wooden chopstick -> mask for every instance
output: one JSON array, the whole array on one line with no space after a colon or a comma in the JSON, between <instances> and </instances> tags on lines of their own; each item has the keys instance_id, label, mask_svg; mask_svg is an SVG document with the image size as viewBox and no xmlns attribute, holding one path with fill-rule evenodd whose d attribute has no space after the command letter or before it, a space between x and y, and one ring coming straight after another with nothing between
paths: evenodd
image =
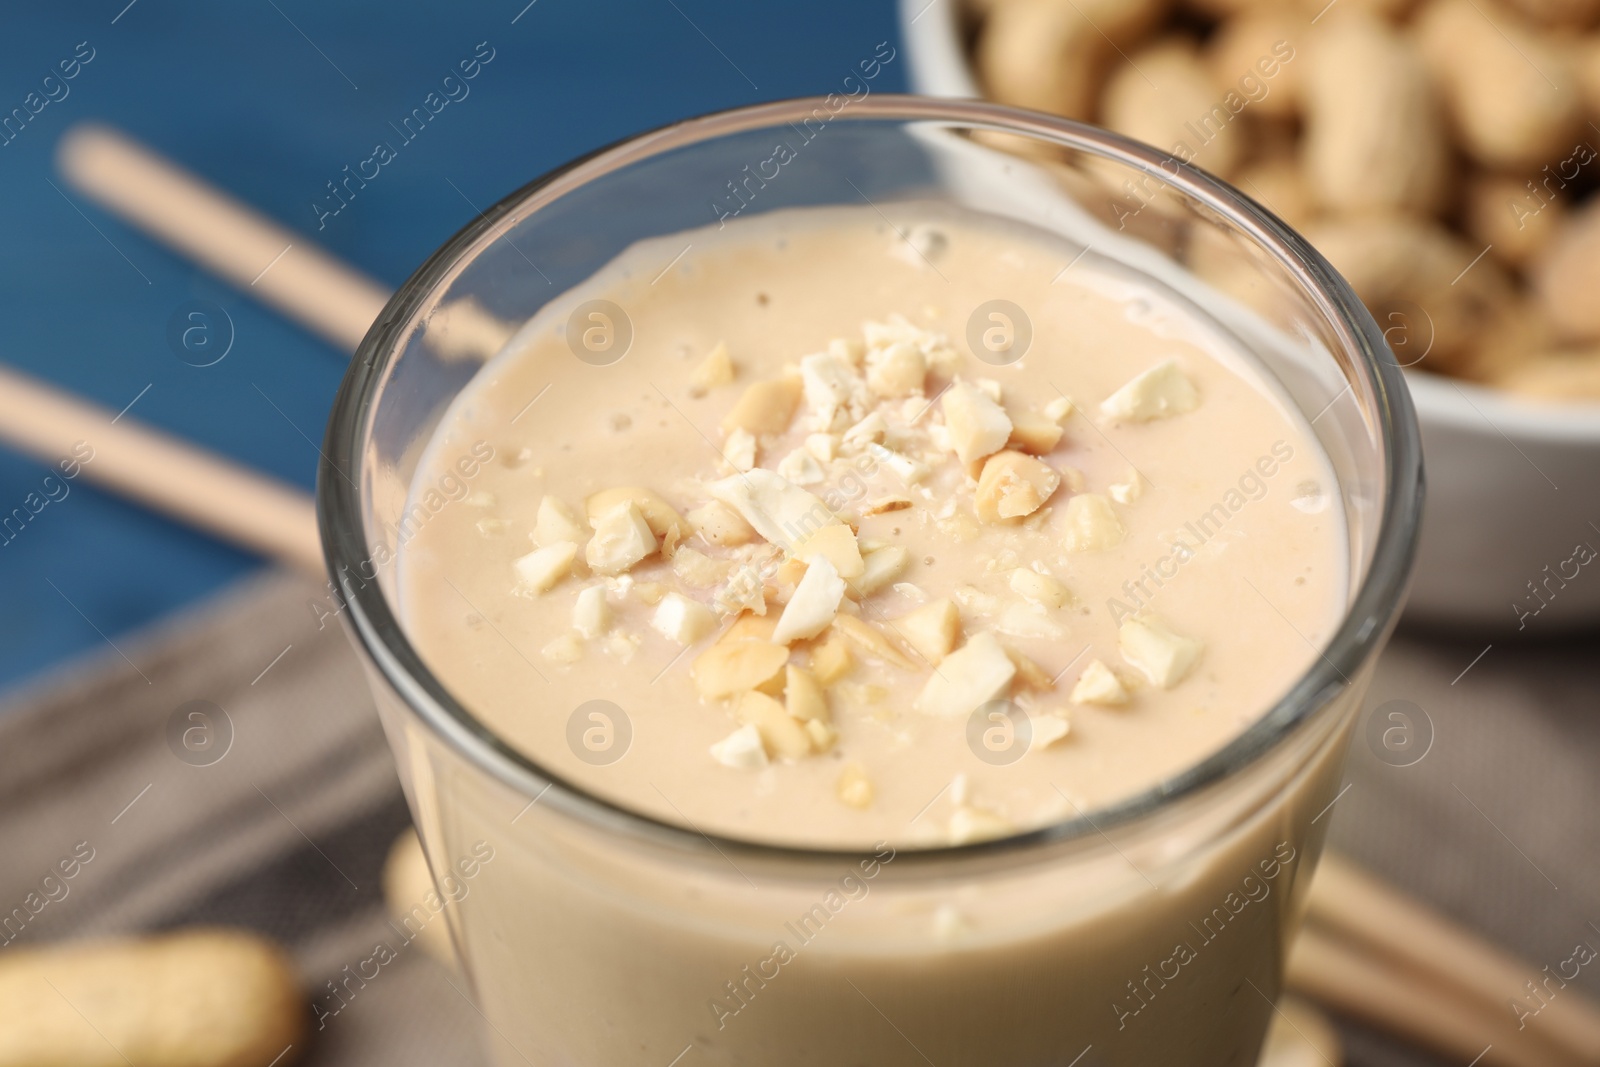
<instances>
[{"instance_id":1,"label":"wooden chopstick","mask_svg":"<svg viewBox=\"0 0 1600 1067\"><path fill-rule=\"evenodd\" d=\"M1443 976L1486 1013L1513 1023L1519 1020L1513 1001L1531 1013L1520 1033L1536 1032L1571 1053L1573 1063L1600 1065L1600 1008L1558 974L1552 981L1547 970L1514 958L1333 853L1323 857L1310 893L1309 912L1316 923L1410 970ZM1528 989L1528 982L1539 986L1538 998Z\"/></svg>"},{"instance_id":2,"label":"wooden chopstick","mask_svg":"<svg viewBox=\"0 0 1600 1067\"><path fill-rule=\"evenodd\" d=\"M1289 988L1338 1012L1383 1030L1404 1035L1464 1065L1471 1063L1483 1067L1576 1067L1587 1062L1534 1028L1519 1031L1511 1013L1486 1011L1482 1005L1440 982L1437 974L1412 970L1383 955L1373 955L1363 950L1363 943L1342 939L1311 920L1301 929L1290 951L1285 981Z\"/></svg>"},{"instance_id":3,"label":"wooden chopstick","mask_svg":"<svg viewBox=\"0 0 1600 1067\"><path fill-rule=\"evenodd\" d=\"M1564 989L1527 1028L1517 1032L1507 1000L1539 973L1338 858L1327 854L1309 896L1308 924L1290 960L1289 982L1337 1009L1469 1060L1492 1044L1482 1063L1521 1067L1540 1064L1600 1066L1600 1011L1574 988ZM106 207L349 351L356 347L388 295L376 283L119 133L100 126L79 126L64 137L59 159L67 180ZM322 574L309 501L304 495L124 420L106 436L107 413L9 373L0 377L0 393L22 398L0 406L0 436L49 461L79 438L120 444L142 461L84 468L101 483L301 569ZM460 303L450 347L482 359L509 337L510 327L469 303ZM11 419L7 411L18 406L31 408L34 419ZM201 470L205 477L164 474L168 461L179 470Z\"/></svg>"},{"instance_id":4,"label":"wooden chopstick","mask_svg":"<svg viewBox=\"0 0 1600 1067\"><path fill-rule=\"evenodd\" d=\"M305 573L322 577L324 570L313 504L308 494L136 422L129 417L76 398L11 369L0 367L0 438L45 463L60 477L62 459L81 459L86 445L92 458L77 463L78 475L230 542L275 559Z\"/></svg>"}]
</instances>

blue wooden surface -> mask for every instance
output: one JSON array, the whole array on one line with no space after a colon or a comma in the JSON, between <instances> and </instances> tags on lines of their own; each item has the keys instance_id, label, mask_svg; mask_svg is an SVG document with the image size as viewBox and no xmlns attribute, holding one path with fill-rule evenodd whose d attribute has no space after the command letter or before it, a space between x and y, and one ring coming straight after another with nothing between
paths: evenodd
<instances>
[{"instance_id":1,"label":"blue wooden surface","mask_svg":"<svg viewBox=\"0 0 1600 1067\"><path fill-rule=\"evenodd\" d=\"M881 40L899 41L889 0L740 3L729 0L554 0L454 3L148 0L99 0L68 5L17 5L0 18L0 116L22 108L0 140L0 360L114 408L151 423L309 489L324 422L345 357L92 206L64 185L51 163L56 141L74 123L92 118L118 126L386 283L395 286L436 246L473 216L465 197L482 206L574 155L666 121L749 102L830 91ZM117 499L77 479L0 547L0 686L6 686L209 593L262 563ZM357 197L317 229L326 183L360 160L483 42L494 58ZM180 361L167 341L168 318L195 298L213 301L230 315L236 339L226 358L206 368ZM40 497L48 467L0 449L0 515ZM875 86L882 91L904 88L903 53ZM76 55L93 55L68 81L57 64Z\"/></svg>"}]
</instances>

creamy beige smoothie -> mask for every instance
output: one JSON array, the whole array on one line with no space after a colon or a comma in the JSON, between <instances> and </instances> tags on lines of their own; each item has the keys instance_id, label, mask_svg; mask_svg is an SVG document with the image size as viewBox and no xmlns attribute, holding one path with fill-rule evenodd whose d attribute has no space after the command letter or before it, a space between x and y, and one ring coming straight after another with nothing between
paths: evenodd
<instances>
[{"instance_id":1,"label":"creamy beige smoothie","mask_svg":"<svg viewBox=\"0 0 1600 1067\"><path fill-rule=\"evenodd\" d=\"M418 648L447 684L503 737L564 778L631 808L732 837L816 845L957 841L1055 822L1141 791L1222 746L1282 695L1338 621L1345 591L1344 536L1325 461L1298 421L1217 335L1139 287L1070 260L1072 251L955 218L907 226L909 242L868 209L796 214L636 247L581 295L611 301L631 325L632 343L619 361L597 366L574 357L565 314L532 323L455 404L417 478L419 493L451 479L460 460L490 453L465 499L429 518L404 548L404 611ZM599 752L569 743L571 713L592 700L619 708L627 725L581 718ZM626 329L595 317L584 329Z\"/></svg>"},{"instance_id":2,"label":"creamy beige smoothie","mask_svg":"<svg viewBox=\"0 0 1600 1067\"><path fill-rule=\"evenodd\" d=\"M530 322L452 404L418 468L400 559L400 603L409 638L444 685L500 738L570 785L661 821L748 842L860 851L825 880L746 869L733 853L697 867L648 848L618 851L563 815L471 774L415 759L412 797L436 866L483 840L497 849L456 929L503 1061L543 1064L1066 1064L1252 1063L1337 771L1339 713L1208 802L959 883L906 870L906 851L999 837L1102 811L1200 762L1256 722L1309 666L1341 617L1348 573L1345 528L1330 467L1298 413L1218 328L1136 278L1031 231L947 210L794 210L639 244Z\"/></svg>"}]
</instances>

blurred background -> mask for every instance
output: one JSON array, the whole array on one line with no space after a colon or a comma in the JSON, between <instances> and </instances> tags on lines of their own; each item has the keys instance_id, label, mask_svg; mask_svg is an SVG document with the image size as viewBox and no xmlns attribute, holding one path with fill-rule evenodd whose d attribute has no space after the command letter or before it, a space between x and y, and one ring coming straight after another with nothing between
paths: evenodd
<instances>
[{"instance_id":1,"label":"blurred background","mask_svg":"<svg viewBox=\"0 0 1600 1067\"><path fill-rule=\"evenodd\" d=\"M740 5L722 0L521 0L457 3L115 1L12 8L0 17L1 363L307 491L347 354L125 223L67 184L53 158L63 133L85 120L112 125L391 288L479 211L552 167L659 124L740 104L830 91L883 41L896 50L872 89L964 92L1015 67L1009 91L1025 96L1050 78L1029 66L1027 42L1052 42L1049 20L1008 29L1019 59L967 60L999 9L1025 0L819 0ZM316 585L78 479L0 540L0 889L0 938L6 945L220 923L257 931L285 947L296 993L282 1010L312 1024L284 1063L474 1062L482 1053L476 1008L447 966L411 951L357 996L339 982L393 934L382 901L419 899L415 861L385 864L409 818L360 673L338 628L319 625ZM1575 205L1600 183L1600 103L1598 10L1580 0L1501 9L1471 0L1496 38L1574 103L1515 164L1487 162L1438 101L1432 149L1449 177L1409 205L1402 251L1435 250L1425 267L1366 272L1361 242L1335 224L1364 214L1281 164L1302 149L1303 116L1250 102L1255 143L1230 163L1240 186L1295 223L1324 225L1330 254L1396 338L1429 349L1437 331L1468 337L1445 376L1414 373L1433 483L1425 601L1379 666L1333 816L1332 843L1450 920L1517 953L1508 970L1533 982L1574 965L1568 1004L1600 984L1578 946L1600 945L1600 718L1594 716L1600 580L1573 546L1599 543L1600 413L1575 398L1600 396L1600 320L1582 314L1556 332L1538 306L1536 250L1482 235L1469 210L1472 191L1491 184L1505 202L1552 167L1576 167L1560 207L1538 210L1548 248L1582 229ZM1100 115L1113 80L1125 87L1129 130L1158 141L1170 132L1137 97L1142 62L1180 84L1184 60L1138 51L1170 31L1218 42L1237 2L1200 1L1101 35L1088 90L1056 85L1055 110ZM1426 980L1395 970L1394 1002L1338 1017L1347 1063L1467 1064L1448 1042L1418 1052L1417 1011L1403 993ZM0 516L39 497L51 467L0 446ZM1600 237L1584 237L1558 272L1565 306L1600 294ZM410 140L395 128L472 55L481 71ZM1531 74L1484 61L1475 70L1515 106L1494 122L1520 128ZM347 203L330 191L383 140L403 146ZM1544 360L1522 403L1500 388L1506 350ZM1309 35L1331 6L1282 0L1284 32ZM201 359L180 338L200 306L220 359ZM1080 16L1162 4L1033 0ZM1600 1063L1600 1040L1589 1058L1515 1060L1485 1049L1483 1063ZM1400 23L1405 3L1334 1ZM0 972L0 1067L6 1028L29 1012L7 1002ZM1238 76L1214 77L1184 103L1206 102ZM202 753L177 738L197 721L208 731ZM61 1062L119 1063L101 1048ZM1368 115L1393 115L1386 99L1370 98ZM1514 1007L1476 1012L1515 1024ZM1352 66L1357 82L1391 68Z\"/></svg>"}]
</instances>

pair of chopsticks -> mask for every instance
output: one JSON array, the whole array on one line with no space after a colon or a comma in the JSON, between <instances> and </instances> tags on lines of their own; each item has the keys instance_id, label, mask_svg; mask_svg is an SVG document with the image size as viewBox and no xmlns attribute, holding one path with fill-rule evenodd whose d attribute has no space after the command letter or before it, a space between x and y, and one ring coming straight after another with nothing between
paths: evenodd
<instances>
[{"instance_id":1,"label":"pair of chopsticks","mask_svg":"<svg viewBox=\"0 0 1600 1067\"><path fill-rule=\"evenodd\" d=\"M1456 1059L1485 1067L1600 1067L1600 1009L1570 984L1557 988L1542 969L1500 951L1335 855L1324 855L1308 897L1307 920L1290 953L1287 984L1331 1008ZM354 348L388 299L382 286L115 131L83 125L68 132L60 146L59 165L70 184L109 210L348 351ZM0 367L0 439L49 463L69 453L78 439L92 442L96 456L82 474L107 488L321 579L323 571L312 502L299 490ZM462 355L491 356L510 329L469 306L461 309L462 329L450 331ZM1513 1001L1539 1012L1520 1025Z\"/></svg>"}]
</instances>

